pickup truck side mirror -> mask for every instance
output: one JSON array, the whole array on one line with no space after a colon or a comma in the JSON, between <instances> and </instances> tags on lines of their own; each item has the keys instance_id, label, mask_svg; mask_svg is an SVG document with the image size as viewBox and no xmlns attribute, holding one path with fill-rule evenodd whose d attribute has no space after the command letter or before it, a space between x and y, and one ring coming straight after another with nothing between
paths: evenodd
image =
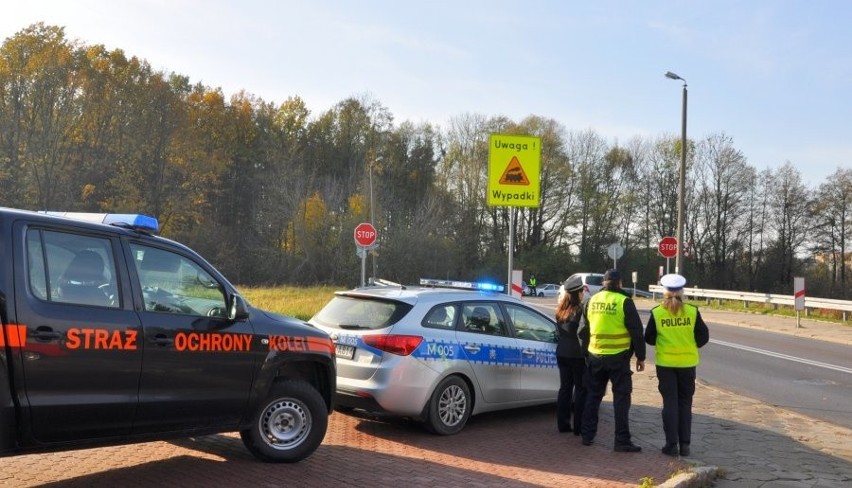
<instances>
[{"instance_id":1,"label":"pickup truck side mirror","mask_svg":"<svg viewBox=\"0 0 852 488\"><path fill-rule=\"evenodd\" d=\"M229 305L228 309L229 311L228 316L229 320L236 321L243 321L247 320L249 316L247 304L244 298L237 294L232 294L228 297Z\"/></svg>"}]
</instances>

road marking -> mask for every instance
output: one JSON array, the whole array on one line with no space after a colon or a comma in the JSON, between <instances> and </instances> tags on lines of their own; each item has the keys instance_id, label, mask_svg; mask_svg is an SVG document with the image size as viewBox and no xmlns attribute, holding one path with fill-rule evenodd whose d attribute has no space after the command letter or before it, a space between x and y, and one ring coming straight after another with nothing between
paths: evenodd
<instances>
[{"instance_id":1,"label":"road marking","mask_svg":"<svg viewBox=\"0 0 852 488\"><path fill-rule=\"evenodd\" d=\"M821 362L796 357L756 348L728 342L710 339L711 343L717 344L743 350L756 353L810 365L852 374L852 368L848 368Z\"/></svg>"}]
</instances>

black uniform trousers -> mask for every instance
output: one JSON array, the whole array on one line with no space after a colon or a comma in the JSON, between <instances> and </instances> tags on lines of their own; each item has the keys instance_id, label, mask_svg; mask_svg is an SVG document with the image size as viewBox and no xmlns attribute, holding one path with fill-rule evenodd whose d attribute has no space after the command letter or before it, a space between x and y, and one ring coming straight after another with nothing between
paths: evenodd
<instances>
[{"instance_id":1,"label":"black uniform trousers","mask_svg":"<svg viewBox=\"0 0 852 488\"><path fill-rule=\"evenodd\" d=\"M672 444L689 445L691 441L692 404L695 391L696 367L668 367L656 365L656 372L658 379L658 388L663 400L662 416L664 431L666 439L666 444Z\"/></svg>"},{"instance_id":2,"label":"black uniform trousers","mask_svg":"<svg viewBox=\"0 0 852 488\"><path fill-rule=\"evenodd\" d=\"M587 369L587 400L583 414L581 432L584 440L592 440L596 436L599 417L599 408L606 391L608 381L612 383L613 402L615 426L615 445L626 445L631 443L631 436L629 428L629 410L631 405L632 383L632 373L630 366L631 350L612 355L589 355Z\"/></svg>"},{"instance_id":3,"label":"black uniform trousers","mask_svg":"<svg viewBox=\"0 0 852 488\"><path fill-rule=\"evenodd\" d=\"M586 368L585 360L581 358L571 358L557 357L560 380L560 386L557 398L557 427L560 432L572 431L580 435L582 417L586 399L586 391L584 383Z\"/></svg>"}]
</instances>

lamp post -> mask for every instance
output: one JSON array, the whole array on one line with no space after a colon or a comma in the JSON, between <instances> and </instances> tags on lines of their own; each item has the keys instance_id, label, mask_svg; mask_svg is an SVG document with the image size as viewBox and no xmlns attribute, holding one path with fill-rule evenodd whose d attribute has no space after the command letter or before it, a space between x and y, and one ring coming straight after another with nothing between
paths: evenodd
<instances>
[{"instance_id":1,"label":"lamp post","mask_svg":"<svg viewBox=\"0 0 852 488\"><path fill-rule=\"evenodd\" d=\"M676 239L677 239L677 251L675 265L675 273L682 273L680 263L684 247L683 243L684 223L684 203L685 183L687 140L687 84L685 79L670 71L666 71L665 77L674 80L679 80L683 82L682 118L681 151L681 161L679 171L679 180Z\"/></svg>"},{"instance_id":2,"label":"lamp post","mask_svg":"<svg viewBox=\"0 0 852 488\"><path fill-rule=\"evenodd\" d=\"M373 179L372 175L373 171L373 166L377 163L383 160L383 156L377 156L369 165L369 179L370 201L370 224L375 226L374 217L373 185ZM372 278L373 282L375 282L377 271L376 255L374 251L372 254Z\"/></svg>"}]
</instances>

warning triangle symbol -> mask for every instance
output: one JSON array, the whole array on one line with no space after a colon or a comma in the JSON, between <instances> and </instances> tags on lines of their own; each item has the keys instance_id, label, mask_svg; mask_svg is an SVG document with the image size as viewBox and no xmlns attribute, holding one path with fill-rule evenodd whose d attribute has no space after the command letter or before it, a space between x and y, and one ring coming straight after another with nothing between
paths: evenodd
<instances>
[{"instance_id":1,"label":"warning triangle symbol","mask_svg":"<svg viewBox=\"0 0 852 488\"><path fill-rule=\"evenodd\" d=\"M524 171L517 156L513 156L506 169L500 179L498 184L511 185L530 185L530 181Z\"/></svg>"}]
</instances>

